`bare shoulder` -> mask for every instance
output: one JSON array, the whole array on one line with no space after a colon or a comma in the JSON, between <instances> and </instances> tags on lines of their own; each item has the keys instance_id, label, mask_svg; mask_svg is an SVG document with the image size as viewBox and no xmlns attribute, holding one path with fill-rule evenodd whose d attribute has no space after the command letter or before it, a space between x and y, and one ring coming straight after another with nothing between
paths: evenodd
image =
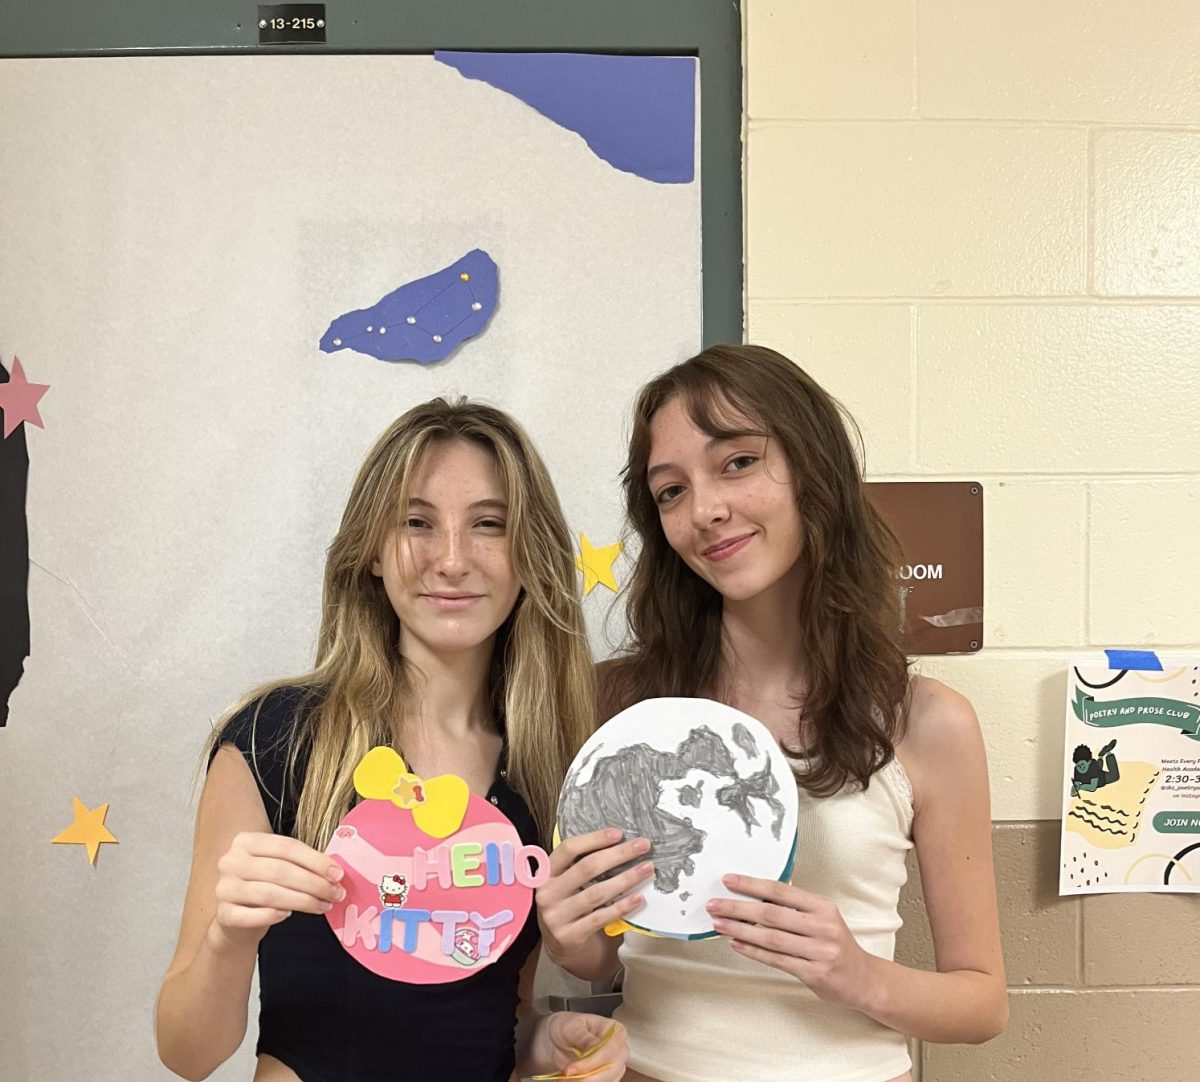
<instances>
[{"instance_id":1,"label":"bare shoulder","mask_svg":"<svg viewBox=\"0 0 1200 1082\"><path fill-rule=\"evenodd\" d=\"M909 709L904 739L912 739L919 743L931 739L943 740L965 732L977 732L979 725L974 708L965 696L937 679L923 676L914 676L911 681Z\"/></svg>"},{"instance_id":2,"label":"bare shoulder","mask_svg":"<svg viewBox=\"0 0 1200 1082\"><path fill-rule=\"evenodd\" d=\"M980 724L973 706L965 696L940 681L927 677L917 676L912 679L908 713L903 735L896 747L897 754L919 790L922 782L947 777L950 772L986 773L986 758Z\"/></svg>"}]
</instances>

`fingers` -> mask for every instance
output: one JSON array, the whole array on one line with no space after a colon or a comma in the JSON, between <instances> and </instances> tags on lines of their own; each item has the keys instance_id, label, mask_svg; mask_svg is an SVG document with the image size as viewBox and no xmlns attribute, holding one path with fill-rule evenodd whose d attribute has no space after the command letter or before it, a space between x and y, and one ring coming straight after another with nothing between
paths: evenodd
<instances>
[{"instance_id":1,"label":"fingers","mask_svg":"<svg viewBox=\"0 0 1200 1082\"><path fill-rule=\"evenodd\" d=\"M553 1016L553 1039L556 1060L561 1066L553 1073L534 1076L538 1080L590 1079L594 1082L615 1082L623 1076L628 1055L625 1029L621 1024L601 1016L564 1012Z\"/></svg>"},{"instance_id":2,"label":"fingers","mask_svg":"<svg viewBox=\"0 0 1200 1082\"><path fill-rule=\"evenodd\" d=\"M789 907L762 902L743 902L730 899L716 898L706 904L706 910L714 920L714 928L718 919L781 929L794 934L809 934L816 923L812 914L803 913Z\"/></svg>"},{"instance_id":3,"label":"fingers","mask_svg":"<svg viewBox=\"0 0 1200 1082\"><path fill-rule=\"evenodd\" d=\"M723 876L722 882L728 890L778 905L802 911L815 911L824 907L828 900L818 895L800 889L785 882L741 875L730 874Z\"/></svg>"},{"instance_id":4,"label":"fingers","mask_svg":"<svg viewBox=\"0 0 1200 1082\"><path fill-rule=\"evenodd\" d=\"M345 873L332 858L292 838L264 833L244 832L237 835L218 863L219 876L215 887L218 923L228 928L266 928L286 918L291 912L324 913L345 897L345 889L337 882Z\"/></svg>"},{"instance_id":5,"label":"fingers","mask_svg":"<svg viewBox=\"0 0 1200 1082\"><path fill-rule=\"evenodd\" d=\"M601 881L580 892L557 897L542 887L537 896L539 915L549 946L553 943L558 949L569 949L578 946L613 922L623 920L645 904L645 897L636 890L653 876L653 866L647 861L609 880Z\"/></svg>"},{"instance_id":6,"label":"fingers","mask_svg":"<svg viewBox=\"0 0 1200 1082\"><path fill-rule=\"evenodd\" d=\"M647 854L651 847L647 838L635 838L622 843L623 833L614 829L569 838L560 843L551 856L551 871L553 879L574 891L600 876Z\"/></svg>"},{"instance_id":7,"label":"fingers","mask_svg":"<svg viewBox=\"0 0 1200 1082\"><path fill-rule=\"evenodd\" d=\"M271 857L291 862L317 875L335 882L341 879L344 873L342 867L328 854L318 851L294 838L275 834L244 832L235 837L231 850L238 849L252 856Z\"/></svg>"},{"instance_id":8,"label":"fingers","mask_svg":"<svg viewBox=\"0 0 1200 1082\"><path fill-rule=\"evenodd\" d=\"M625 1073L628 1056L625 1028L620 1024L598 1016L596 1024L608 1024L595 1043L589 1048L583 1048L577 1061L569 1066L564 1073L567 1079L589 1078L596 1082L617 1082Z\"/></svg>"},{"instance_id":9,"label":"fingers","mask_svg":"<svg viewBox=\"0 0 1200 1082\"><path fill-rule=\"evenodd\" d=\"M741 941L736 940L731 943L731 947L739 953L751 959L798 977L803 980L803 960L796 957L783 954Z\"/></svg>"},{"instance_id":10,"label":"fingers","mask_svg":"<svg viewBox=\"0 0 1200 1082\"><path fill-rule=\"evenodd\" d=\"M812 960L818 945L816 941L803 935L777 928L716 917L712 923L715 931L730 938L735 946L752 946L770 952L796 959Z\"/></svg>"},{"instance_id":11,"label":"fingers","mask_svg":"<svg viewBox=\"0 0 1200 1082\"><path fill-rule=\"evenodd\" d=\"M591 852L611 846L621 841L624 836L620 829L610 828L562 839L551 855L551 865L552 875L561 875L579 858Z\"/></svg>"},{"instance_id":12,"label":"fingers","mask_svg":"<svg viewBox=\"0 0 1200 1082\"><path fill-rule=\"evenodd\" d=\"M227 941L238 937L232 933L253 931L260 935L274 925L280 923L291 915L291 911L268 908L252 908L229 903L218 902L214 927L217 934Z\"/></svg>"},{"instance_id":13,"label":"fingers","mask_svg":"<svg viewBox=\"0 0 1200 1082\"><path fill-rule=\"evenodd\" d=\"M269 881L250 881L231 879L218 881L217 896L219 902L250 908L265 909L280 909L292 912L303 912L317 914L328 912L332 907L333 901L301 891L291 889Z\"/></svg>"},{"instance_id":14,"label":"fingers","mask_svg":"<svg viewBox=\"0 0 1200 1082\"><path fill-rule=\"evenodd\" d=\"M629 895L653 875L654 869L650 862L644 861L610 879L598 881L564 900L561 905L562 915L565 919L575 920L595 912L599 909L635 897L639 906L644 900L641 895ZM637 906L631 903L627 911Z\"/></svg>"},{"instance_id":15,"label":"fingers","mask_svg":"<svg viewBox=\"0 0 1200 1082\"><path fill-rule=\"evenodd\" d=\"M575 893L605 874L634 861L650 852L649 838L635 837L629 841L589 852L549 881L544 889L549 888L552 895L564 896ZM607 890L608 897L615 897L621 891Z\"/></svg>"},{"instance_id":16,"label":"fingers","mask_svg":"<svg viewBox=\"0 0 1200 1082\"><path fill-rule=\"evenodd\" d=\"M346 893L341 885L289 861L267 857L257 858L253 866L253 879L260 882L269 883L322 900L333 902L340 901Z\"/></svg>"},{"instance_id":17,"label":"fingers","mask_svg":"<svg viewBox=\"0 0 1200 1082\"><path fill-rule=\"evenodd\" d=\"M588 1039L595 1038L583 1047L571 1046L570 1050L577 1060L582 1061L596 1056L603 1047L610 1042L617 1032L618 1024L610 1020L598 1037L595 1032L606 1021L599 1016L586 1015L582 1016L588 1020L587 1033Z\"/></svg>"}]
</instances>

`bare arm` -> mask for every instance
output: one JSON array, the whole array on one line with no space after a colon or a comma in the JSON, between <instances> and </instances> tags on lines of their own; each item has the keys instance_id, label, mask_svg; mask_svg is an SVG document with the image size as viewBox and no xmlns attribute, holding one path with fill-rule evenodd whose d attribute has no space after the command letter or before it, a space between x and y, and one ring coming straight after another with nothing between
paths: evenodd
<instances>
[{"instance_id":1,"label":"bare arm","mask_svg":"<svg viewBox=\"0 0 1200 1082\"><path fill-rule=\"evenodd\" d=\"M188 1079L203 1079L237 1050L245 1036L249 993L259 941L269 928L297 910L314 912L340 888L332 880L334 862L295 840L274 835L248 764L236 749L223 745L217 752L207 776L197 812L192 864L176 951L162 984L155 1015L159 1057L170 1070Z\"/></svg>"},{"instance_id":2,"label":"bare arm","mask_svg":"<svg viewBox=\"0 0 1200 1082\"><path fill-rule=\"evenodd\" d=\"M871 955L858 946L833 902L785 883L736 876L726 878L727 886L760 901L710 903L715 929L732 938L734 947L745 955L798 977L822 998L849 1006L906 1035L935 1042L984 1042L999 1033L1007 1022L1007 1004L992 859L990 809L985 753L977 720L968 700L935 681L921 680L917 684L901 755L914 787L914 834L935 949L937 972L922 971Z\"/></svg>"},{"instance_id":3,"label":"bare arm","mask_svg":"<svg viewBox=\"0 0 1200 1082\"><path fill-rule=\"evenodd\" d=\"M990 798L985 748L975 711L964 697L935 681L921 679L916 683L909 729L900 751L914 787L914 838L935 953L936 973L924 972L884 962L873 1015L886 1024L918 1038L938 1042L983 1042L1004 1030L1008 1012L992 853Z\"/></svg>"}]
</instances>

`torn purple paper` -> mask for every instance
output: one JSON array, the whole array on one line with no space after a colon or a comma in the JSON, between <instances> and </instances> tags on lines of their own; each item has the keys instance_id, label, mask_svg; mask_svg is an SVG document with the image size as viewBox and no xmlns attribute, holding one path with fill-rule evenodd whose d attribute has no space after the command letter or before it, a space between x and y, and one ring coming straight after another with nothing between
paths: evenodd
<instances>
[{"instance_id":1,"label":"torn purple paper","mask_svg":"<svg viewBox=\"0 0 1200 1082\"><path fill-rule=\"evenodd\" d=\"M687 184L695 177L695 84L697 61L691 57L661 57L571 53L532 53L435 51L434 57L469 78L480 80L516 97L556 123L580 135L595 154L618 169L658 183Z\"/></svg>"},{"instance_id":2,"label":"torn purple paper","mask_svg":"<svg viewBox=\"0 0 1200 1082\"><path fill-rule=\"evenodd\" d=\"M498 267L487 253L476 248L451 265L431 275L402 285L368 308L350 312L335 318L319 342L321 350L328 353L349 349L389 362L410 360L425 364L443 360L465 340L482 333L496 308L498 299Z\"/></svg>"}]
</instances>

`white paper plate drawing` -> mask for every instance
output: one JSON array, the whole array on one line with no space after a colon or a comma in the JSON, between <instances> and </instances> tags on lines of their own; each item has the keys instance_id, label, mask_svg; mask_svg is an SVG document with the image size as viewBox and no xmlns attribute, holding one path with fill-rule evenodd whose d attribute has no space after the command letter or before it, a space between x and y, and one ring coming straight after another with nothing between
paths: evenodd
<instances>
[{"instance_id":1,"label":"white paper plate drawing","mask_svg":"<svg viewBox=\"0 0 1200 1082\"><path fill-rule=\"evenodd\" d=\"M797 831L797 789L789 764L769 731L758 720L710 699L658 698L636 704L604 724L579 751L565 780L558 808L559 834L565 838L604 828L620 828L627 837L649 837L655 874L644 890L647 904L632 915L635 929L673 938L701 938L715 934L704 905L713 897L732 897L720 880L728 872L778 880L790 876Z\"/></svg>"}]
</instances>

